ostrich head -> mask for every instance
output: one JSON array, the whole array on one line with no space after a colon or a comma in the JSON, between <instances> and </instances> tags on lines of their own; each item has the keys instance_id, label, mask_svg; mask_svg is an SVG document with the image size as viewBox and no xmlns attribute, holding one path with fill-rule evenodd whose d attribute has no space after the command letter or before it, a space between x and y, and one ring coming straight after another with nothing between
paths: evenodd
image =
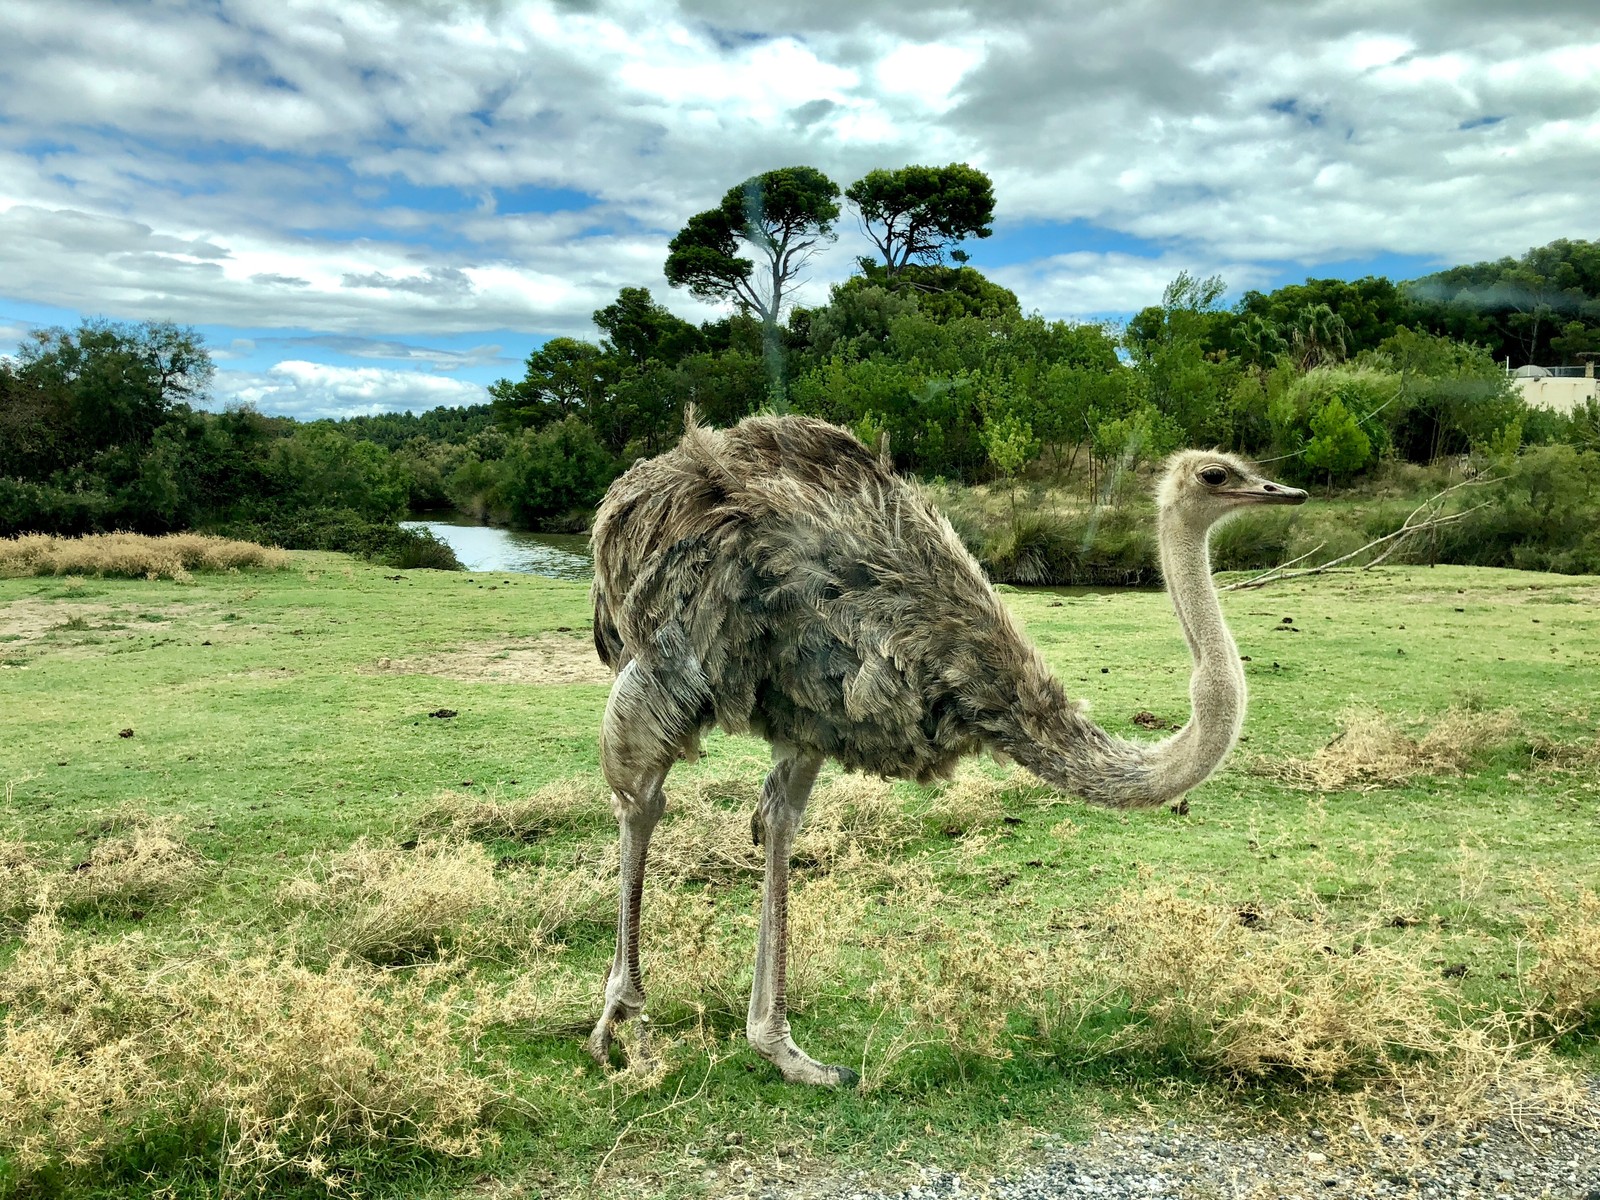
<instances>
[{"instance_id":1,"label":"ostrich head","mask_svg":"<svg viewBox=\"0 0 1600 1200\"><path fill-rule=\"evenodd\" d=\"M1266 504L1301 504L1307 499L1306 491L1269 480L1243 459L1221 451L1184 450L1169 457L1157 494L1162 514L1181 517L1186 524L1207 528L1251 506Z\"/></svg>"}]
</instances>

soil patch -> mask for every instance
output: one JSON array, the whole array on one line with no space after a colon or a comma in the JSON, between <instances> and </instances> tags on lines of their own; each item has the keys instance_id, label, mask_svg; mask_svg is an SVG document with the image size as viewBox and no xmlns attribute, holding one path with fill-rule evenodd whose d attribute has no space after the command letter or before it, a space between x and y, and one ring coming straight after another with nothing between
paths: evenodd
<instances>
[{"instance_id":1,"label":"soil patch","mask_svg":"<svg viewBox=\"0 0 1600 1200\"><path fill-rule=\"evenodd\" d=\"M131 640L157 632L170 631L177 620L201 615L202 605L135 606L29 598L0 605L0 649L47 648L53 652L105 653L96 648L106 642Z\"/></svg>"},{"instance_id":2,"label":"soil patch","mask_svg":"<svg viewBox=\"0 0 1600 1200\"><path fill-rule=\"evenodd\" d=\"M428 655L380 659L368 670L373 673L421 674L467 682L498 682L544 685L609 685L612 677L609 669L598 658L590 640L558 635L546 635L531 639L474 643Z\"/></svg>"}]
</instances>

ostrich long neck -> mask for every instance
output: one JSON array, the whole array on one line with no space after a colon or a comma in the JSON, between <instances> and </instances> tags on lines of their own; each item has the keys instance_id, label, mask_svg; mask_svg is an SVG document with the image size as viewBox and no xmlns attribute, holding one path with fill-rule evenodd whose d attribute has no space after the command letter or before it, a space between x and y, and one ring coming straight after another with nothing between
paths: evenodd
<instances>
[{"instance_id":1,"label":"ostrich long neck","mask_svg":"<svg viewBox=\"0 0 1600 1200\"><path fill-rule=\"evenodd\" d=\"M1156 744L1132 742L1108 735L1082 714L1051 680L1048 687L1022 689L1019 708L1056 710L1019 713L1022 736L1006 748L1019 762L1049 782L1096 802L1122 808L1155 805L1177 797L1210 776L1236 742L1242 725L1246 700L1245 679L1237 648L1227 628L1210 575L1207 528L1186 524L1174 510L1162 509L1159 540L1163 576L1194 661L1190 688L1192 719L1174 735Z\"/></svg>"}]
</instances>

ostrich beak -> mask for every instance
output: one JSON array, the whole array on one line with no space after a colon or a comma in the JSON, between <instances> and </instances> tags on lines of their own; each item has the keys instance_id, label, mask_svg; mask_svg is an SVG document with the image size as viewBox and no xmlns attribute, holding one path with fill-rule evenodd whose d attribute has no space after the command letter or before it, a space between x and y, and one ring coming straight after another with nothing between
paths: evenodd
<instances>
[{"instance_id":1,"label":"ostrich beak","mask_svg":"<svg viewBox=\"0 0 1600 1200\"><path fill-rule=\"evenodd\" d=\"M1240 500L1252 503L1271 504L1298 505L1304 503L1308 497L1308 493L1304 490L1265 480L1257 480L1249 484L1235 489L1230 489L1230 494Z\"/></svg>"}]
</instances>

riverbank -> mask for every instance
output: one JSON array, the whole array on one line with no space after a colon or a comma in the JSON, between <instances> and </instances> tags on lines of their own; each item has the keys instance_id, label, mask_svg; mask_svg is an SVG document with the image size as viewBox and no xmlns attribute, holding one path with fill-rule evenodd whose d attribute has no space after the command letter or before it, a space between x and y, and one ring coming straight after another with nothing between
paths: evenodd
<instances>
[{"instance_id":1,"label":"riverbank","mask_svg":"<svg viewBox=\"0 0 1600 1200\"><path fill-rule=\"evenodd\" d=\"M516 530L481 523L463 514L429 514L416 516L401 522L401 528L421 531L447 545L465 570L530 574L572 581L585 581L592 576L592 557L587 534L554 534Z\"/></svg>"}]
</instances>

